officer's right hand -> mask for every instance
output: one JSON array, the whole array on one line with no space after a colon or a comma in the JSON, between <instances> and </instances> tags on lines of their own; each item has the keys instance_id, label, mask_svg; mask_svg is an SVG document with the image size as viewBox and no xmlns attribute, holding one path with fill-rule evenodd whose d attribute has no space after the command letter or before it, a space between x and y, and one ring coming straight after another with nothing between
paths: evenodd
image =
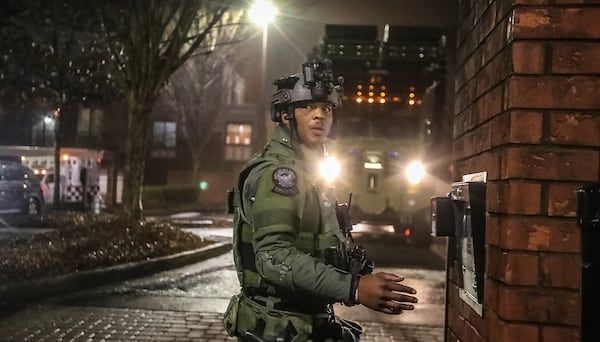
<instances>
[{"instance_id":1,"label":"officer's right hand","mask_svg":"<svg viewBox=\"0 0 600 342\"><path fill-rule=\"evenodd\" d=\"M390 273L380 272L374 274L368 274L361 277L358 284L358 302L366 306L371 309L388 314L400 314L405 310L413 310L415 306L405 303L417 303L417 298L411 295L416 294L416 289L400 284L405 278Z\"/></svg>"}]
</instances>

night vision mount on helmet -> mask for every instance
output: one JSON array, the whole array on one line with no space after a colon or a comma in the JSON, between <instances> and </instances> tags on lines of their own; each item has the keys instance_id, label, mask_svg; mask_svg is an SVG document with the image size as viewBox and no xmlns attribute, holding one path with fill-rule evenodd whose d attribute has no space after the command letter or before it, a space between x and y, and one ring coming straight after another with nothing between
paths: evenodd
<instances>
[{"instance_id":1,"label":"night vision mount on helmet","mask_svg":"<svg viewBox=\"0 0 600 342\"><path fill-rule=\"evenodd\" d=\"M288 119L292 119L294 106L301 102L312 101L333 103L334 108L339 108L342 104L341 100L342 92L343 77L339 77L335 81L330 66L331 62L327 60L318 60L302 64L302 75L298 74L276 80L272 83L277 86L277 90L273 95L271 103L271 119L276 122L281 122L283 118Z\"/></svg>"}]
</instances>

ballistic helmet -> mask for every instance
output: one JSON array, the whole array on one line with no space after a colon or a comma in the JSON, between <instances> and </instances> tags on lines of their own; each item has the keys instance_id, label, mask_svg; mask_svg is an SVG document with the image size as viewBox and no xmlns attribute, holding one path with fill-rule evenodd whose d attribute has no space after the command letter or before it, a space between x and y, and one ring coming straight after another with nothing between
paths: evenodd
<instances>
[{"instance_id":1,"label":"ballistic helmet","mask_svg":"<svg viewBox=\"0 0 600 342\"><path fill-rule=\"evenodd\" d=\"M327 102L331 103L335 108L339 108L342 104L341 99L343 78L339 77L335 83L329 60L319 60L302 64L302 73L279 79L272 83L278 87L276 91L273 95L271 102L271 119L276 122L281 122L283 114L286 114L286 119L292 119L295 106L308 101Z\"/></svg>"}]
</instances>

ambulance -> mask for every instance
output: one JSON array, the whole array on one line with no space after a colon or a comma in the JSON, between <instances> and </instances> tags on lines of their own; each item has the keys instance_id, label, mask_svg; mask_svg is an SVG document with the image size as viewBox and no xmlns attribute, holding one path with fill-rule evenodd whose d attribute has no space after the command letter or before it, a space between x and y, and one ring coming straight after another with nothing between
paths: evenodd
<instances>
[{"instance_id":1,"label":"ambulance","mask_svg":"<svg viewBox=\"0 0 600 342\"><path fill-rule=\"evenodd\" d=\"M86 203L90 203L100 195L100 186L99 171L104 152L99 150L76 148L61 148L60 163L60 203L82 203L87 195ZM54 148L50 147L15 146L0 146L0 159L19 161L24 165L32 169L34 173L40 180L45 204L54 202L54 184L56 177L55 171Z\"/></svg>"}]
</instances>

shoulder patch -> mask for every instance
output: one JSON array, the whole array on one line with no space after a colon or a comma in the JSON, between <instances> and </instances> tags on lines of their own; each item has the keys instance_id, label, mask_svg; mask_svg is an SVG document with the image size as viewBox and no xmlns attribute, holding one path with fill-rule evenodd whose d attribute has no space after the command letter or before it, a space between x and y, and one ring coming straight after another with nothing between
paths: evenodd
<instances>
[{"instance_id":1,"label":"shoulder patch","mask_svg":"<svg viewBox=\"0 0 600 342\"><path fill-rule=\"evenodd\" d=\"M274 184L272 191L279 194L289 196L297 195L299 191L297 185L297 176L295 172L291 168L283 167L279 167L273 171L272 177Z\"/></svg>"}]
</instances>

